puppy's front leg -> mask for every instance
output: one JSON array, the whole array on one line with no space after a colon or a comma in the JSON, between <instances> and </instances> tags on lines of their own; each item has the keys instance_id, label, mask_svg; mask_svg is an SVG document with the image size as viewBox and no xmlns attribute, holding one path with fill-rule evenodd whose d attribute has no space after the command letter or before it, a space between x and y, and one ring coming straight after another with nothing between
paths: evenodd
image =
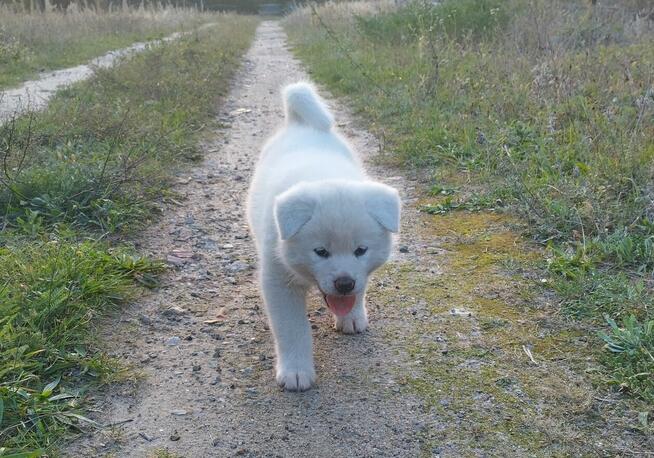
<instances>
[{"instance_id":1,"label":"puppy's front leg","mask_svg":"<svg viewBox=\"0 0 654 458\"><path fill-rule=\"evenodd\" d=\"M365 292L364 292L358 296L355 305L349 313L343 317L335 316L335 329L346 334L360 333L366 330L368 326L367 311L365 305Z\"/></svg>"},{"instance_id":2,"label":"puppy's front leg","mask_svg":"<svg viewBox=\"0 0 654 458\"><path fill-rule=\"evenodd\" d=\"M310 388L315 380L315 371L313 362L311 329L307 318L305 301L306 291L292 288L275 278L267 277L264 271L262 284L266 308L275 342L277 358L276 371L276 379L279 385L289 391L304 391Z\"/></svg>"}]
</instances>

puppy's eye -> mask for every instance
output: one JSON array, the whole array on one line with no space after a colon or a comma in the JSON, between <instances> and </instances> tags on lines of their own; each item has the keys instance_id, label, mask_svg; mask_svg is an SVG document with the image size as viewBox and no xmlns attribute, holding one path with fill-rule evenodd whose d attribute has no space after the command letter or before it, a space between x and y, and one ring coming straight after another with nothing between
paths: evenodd
<instances>
[{"instance_id":1,"label":"puppy's eye","mask_svg":"<svg viewBox=\"0 0 654 458\"><path fill-rule=\"evenodd\" d=\"M324 258L328 258L330 255L330 254L325 248L321 247L319 248L314 249L314 252L319 256Z\"/></svg>"},{"instance_id":2,"label":"puppy's eye","mask_svg":"<svg viewBox=\"0 0 654 458\"><path fill-rule=\"evenodd\" d=\"M364 246L360 246L362 247L358 247L354 252L354 254L357 258L358 257L362 256L367 252L368 248Z\"/></svg>"}]
</instances>

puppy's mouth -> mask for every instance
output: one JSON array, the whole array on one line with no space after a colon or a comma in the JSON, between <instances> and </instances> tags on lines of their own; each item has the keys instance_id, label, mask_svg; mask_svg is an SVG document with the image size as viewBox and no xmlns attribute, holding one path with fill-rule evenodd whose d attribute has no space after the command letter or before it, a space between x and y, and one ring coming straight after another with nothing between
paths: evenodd
<instances>
[{"instance_id":1,"label":"puppy's mouth","mask_svg":"<svg viewBox=\"0 0 654 458\"><path fill-rule=\"evenodd\" d=\"M323 293L324 299L329 309L337 316L342 317L348 314L353 308L356 302L356 295L331 295Z\"/></svg>"}]
</instances>

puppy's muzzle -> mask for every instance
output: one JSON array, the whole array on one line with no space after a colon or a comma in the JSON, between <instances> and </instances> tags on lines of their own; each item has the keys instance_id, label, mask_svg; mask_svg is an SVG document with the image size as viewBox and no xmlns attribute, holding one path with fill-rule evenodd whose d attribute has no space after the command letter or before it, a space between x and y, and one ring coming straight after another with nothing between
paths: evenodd
<instances>
[{"instance_id":1,"label":"puppy's muzzle","mask_svg":"<svg viewBox=\"0 0 654 458\"><path fill-rule=\"evenodd\" d=\"M341 294L347 294L353 291L355 284L355 280L348 276L344 276L337 278L334 282L334 286L337 292Z\"/></svg>"}]
</instances>

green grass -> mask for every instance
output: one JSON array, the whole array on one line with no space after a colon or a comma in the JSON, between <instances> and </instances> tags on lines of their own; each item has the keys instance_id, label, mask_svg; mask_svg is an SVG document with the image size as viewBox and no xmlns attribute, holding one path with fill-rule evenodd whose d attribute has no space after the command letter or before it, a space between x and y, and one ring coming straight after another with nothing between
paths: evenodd
<instances>
[{"instance_id":1,"label":"green grass","mask_svg":"<svg viewBox=\"0 0 654 458\"><path fill-rule=\"evenodd\" d=\"M84 384L103 381L116 363L104 358L93 343L92 324L98 316L113 309L135 293L135 282L151 283L150 276L161 269L160 265L139 257L123 249L113 249L105 243L87 242L53 238L49 240L14 241L0 249L0 326L0 381L1 423L0 435L4 447L15 451L36 447L46 450L57 444L57 439L72 426L90 424L80 413Z\"/></svg>"},{"instance_id":2,"label":"green grass","mask_svg":"<svg viewBox=\"0 0 654 458\"><path fill-rule=\"evenodd\" d=\"M0 88L11 87L25 80L36 77L40 71L64 68L81 64L112 50L126 47L137 41L147 41L159 38L178 30L189 30L202 23L211 22L214 16L210 14L203 14L194 10L170 7L151 7L144 9L121 9L111 12L97 12L93 9L78 10L74 8L66 13L53 11L43 12L28 12L5 5L0 5Z\"/></svg>"},{"instance_id":3,"label":"green grass","mask_svg":"<svg viewBox=\"0 0 654 458\"><path fill-rule=\"evenodd\" d=\"M605 316L610 328L610 333L601 335L611 353L604 357L605 364L611 368L613 376L611 382L645 399L654 399L654 388L650 380L654 377L654 355L652 351L654 347L654 318L644 323L639 323L633 314L623 319L621 326L609 317ZM646 420L644 426L648 426Z\"/></svg>"},{"instance_id":4,"label":"green grass","mask_svg":"<svg viewBox=\"0 0 654 458\"><path fill-rule=\"evenodd\" d=\"M596 346L604 345L599 332L648 332L648 324L654 317L654 230L654 79L654 31L638 22L647 5L636 0L609 7L582 2L451 0L436 6L417 1L402 9L375 7L328 6L318 9L318 18L307 9L297 11L286 20L287 30L298 55L306 62L315 78L349 101L384 140L387 160L431 172L435 190L460 189L462 173L469 177L467 190L459 195L447 191L422 210L436 215L458 210L505 207L529 221L531 237L550 248L548 268L553 286L561 299L561 311L597 329ZM652 402L654 383L651 339L641 338L642 350L631 353L611 351L611 345L605 346L606 377L622 389ZM605 321L604 313L620 325ZM648 375L634 378L636 370Z\"/></svg>"},{"instance_id":5,"label":"green grass","mask_svg":"<svg viewBox=\"0 0 654 458\"><path fill-rule=\"evenodd\" d=\"M197 134L212 122L216 107L253 36L256 19L230 15L217 17L218 25L169 44L146 51L112 69L99 71L93 79L57 93L46 111L22 117L1 127L0 150L4 158L0 183L0 387L0 456L23 452L51 454L71 432L94 426L84 414L84 395L90 387L116 379L121 373L120 364L104 355L93 332L97 318L136 296L143 287L154 287L161 263L143 258L121 241L157 216L152 212L166 192L173 173L201 158Z\"/></svg>"}]
</instances>

